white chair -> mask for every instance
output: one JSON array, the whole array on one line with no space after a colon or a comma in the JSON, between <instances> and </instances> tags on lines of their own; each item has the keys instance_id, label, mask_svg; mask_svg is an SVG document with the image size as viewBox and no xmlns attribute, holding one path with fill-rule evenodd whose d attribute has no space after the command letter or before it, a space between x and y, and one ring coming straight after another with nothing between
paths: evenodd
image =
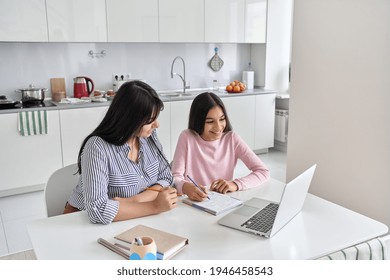
<instances>
[{"instance_id":1,"label":"white chair","mask_svg":"<svg viewBox=\"0 0 390 280\"><path fill-rule=\"evenodd\" d=\"M48 217L54 216L62 214L66 203L69 198L73 188L78 184L79 174L75 174L77 171L77 164L72 164L57 170L50 176L46 184L44 192L47 214Z\"/></svg>"}]
</instances>

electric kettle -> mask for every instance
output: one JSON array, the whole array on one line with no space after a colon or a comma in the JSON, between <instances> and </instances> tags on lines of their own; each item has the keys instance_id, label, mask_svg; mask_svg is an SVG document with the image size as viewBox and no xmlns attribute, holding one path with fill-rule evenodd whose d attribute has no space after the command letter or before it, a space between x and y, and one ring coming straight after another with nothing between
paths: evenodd
<instances>
[{"instance_id":1,"label":"electric kettle","mask_svg":"<svg viewBox=\"0 0 390 280\"><path fill-rule=\"evenodd\" d=\"M89 97L92 92L93 92L94 88L94 84L92 80L92 79L89 78L84 76L74 77L74 97L77 98L85 97Z\"/></svg>"}]
</instances>

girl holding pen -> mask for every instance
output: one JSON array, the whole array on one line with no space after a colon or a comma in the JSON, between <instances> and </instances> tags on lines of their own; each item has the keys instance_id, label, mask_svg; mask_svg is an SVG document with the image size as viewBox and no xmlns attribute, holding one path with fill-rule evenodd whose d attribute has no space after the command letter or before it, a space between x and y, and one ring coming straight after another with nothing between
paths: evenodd
<instances>
[{"instance_id":1,"label":"girl holding pen","mask_svg":"<svg viewBox=\"0 0 390 280\"><path fill-rule=\"evenodd\" d=\"M200 201L207 199L207 189L203 186L210 186L210 190L222 193L238 191L257 186L269 179L269 170L238 134L233 131L224 105L221 99L213 93L206 92L197 96L193 101L190 109L188 129L184 130L179 137L172 164L172 173L174 177L174 182L179 194L186 194L191 200ZM250 171L249 175L239 178L233 178L234 170L238 160L242 161Z\"/></svg>"}]
</instances>

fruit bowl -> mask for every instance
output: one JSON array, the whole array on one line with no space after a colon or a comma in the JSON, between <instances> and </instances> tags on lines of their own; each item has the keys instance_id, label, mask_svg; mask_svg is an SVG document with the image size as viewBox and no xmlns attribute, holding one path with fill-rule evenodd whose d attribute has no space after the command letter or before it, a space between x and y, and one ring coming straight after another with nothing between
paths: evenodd
<instances>
[{"instance_id":1,"label":"fruit bowl","mask_svg":"<svg viewBox=\"0 0 390 280\"><path fill-rule=\"evenodd\" d=\"M243 83L237 80L235 80L227 85L225 89L228 93L240 93L244 91L245 91L246 87L247 86Z\"/></svg>"},{"instance_id":2,"label":"fruit bowl","mask_svg":"<svg viewBox=\"0 0 390 280\"><path fill-rule=\"evenodd\" d=\"M233 90L225 90L229 93L242 93L244 91L246 90L235 91Z\"/></svg>"}]
</instances>

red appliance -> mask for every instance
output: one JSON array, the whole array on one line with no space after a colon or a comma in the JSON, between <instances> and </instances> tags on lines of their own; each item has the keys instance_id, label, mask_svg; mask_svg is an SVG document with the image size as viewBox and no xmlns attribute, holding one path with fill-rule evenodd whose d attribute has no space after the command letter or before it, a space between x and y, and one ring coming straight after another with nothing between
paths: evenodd
<instances>
[{"instance_id":1,"label":"red appliance","mask_svg":"<svg viewBox=\"0 0 390 280\"><path fill-rule=\"evenodd\" d=\"M92 80L92 79L89 78L84 76L74 77L74 97L77 98L85 97L89 97L90 95L94 90L94 84Z\"/></svg>"}]
</instances>

